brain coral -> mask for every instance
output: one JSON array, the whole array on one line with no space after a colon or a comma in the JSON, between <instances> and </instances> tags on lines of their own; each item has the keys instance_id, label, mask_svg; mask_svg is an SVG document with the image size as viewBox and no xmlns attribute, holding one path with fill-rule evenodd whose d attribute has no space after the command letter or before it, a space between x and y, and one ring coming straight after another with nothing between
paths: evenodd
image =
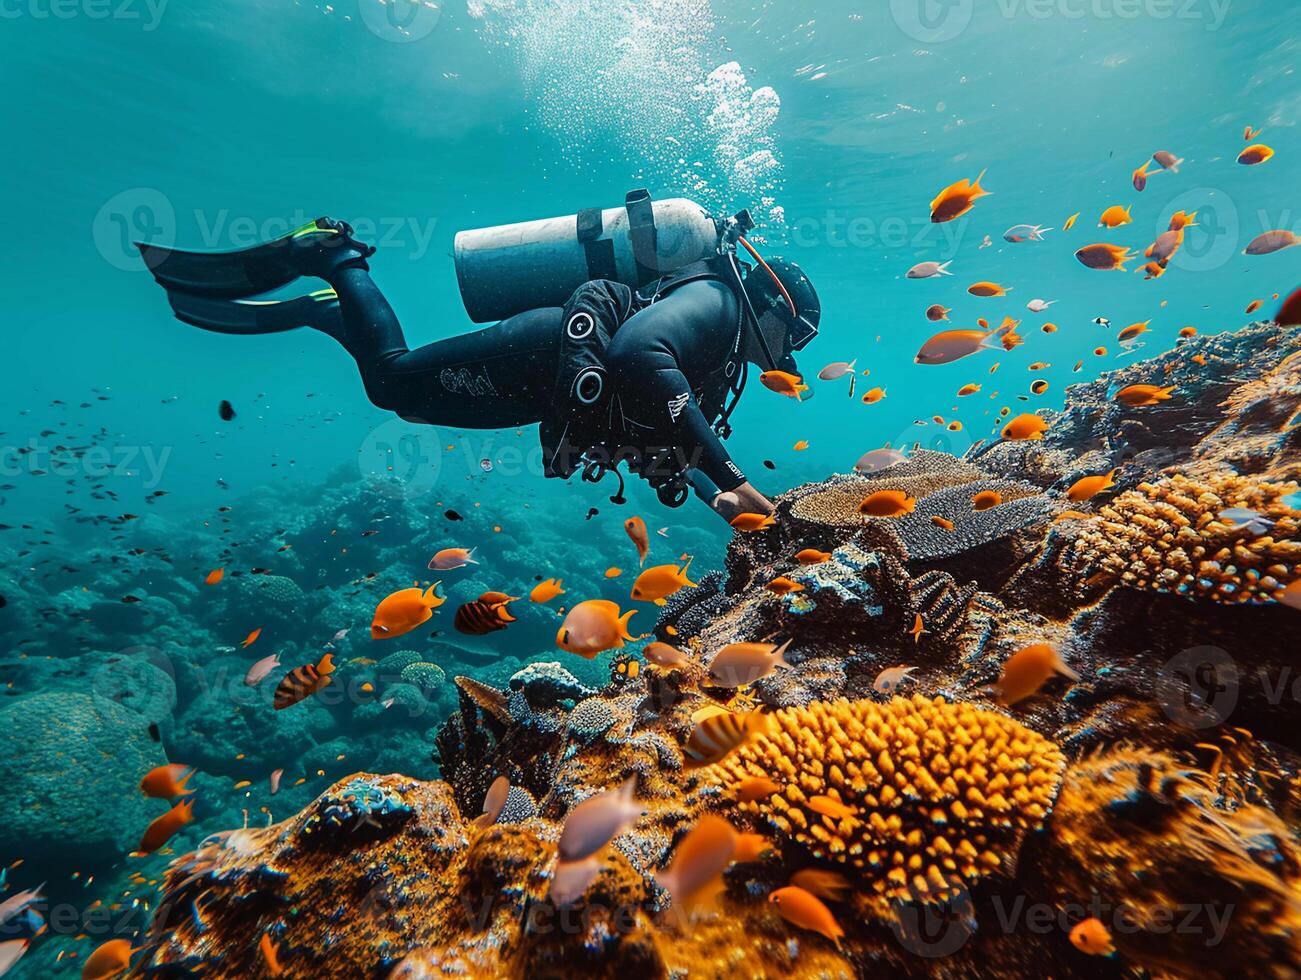
<instances>
[{"instance_id":1,"label":"brain coral","mask_svg":"<svg viewBox=\"0 0 1301 980\"><path fill-rule=\"evenodd\" d=\"M771 797L737 806L806 849L815 858L857 868L880 902L898 899L945 900L961 882L974 883L1014 856L1024 833L1037 829L1051 808L1066 760L1054 743L998 712L916 695L882 704L871 700L821 702L775 712L772 731L744 745L712 769L712 778L727 787L748 776L763 776L783 784Z\"/></svg>"},{"instance_id":2,"label":"brain coral","mask_svg":"<svg viewBox=\"0 0 1301 980\"><path fill-rule=\"evenodd\" d=\"M428 662L416 662L407 665L401 670L400 682L411 685L427 695L436 691L446 683L446 675L442 668L436 664Z\"/></svg>"},{"instance_id":3,"label":"brain coral","mask_svg":"<svg viewBox=\"0 0 1301 980\"><path fill-rule=\"evenodd\" d=\"M296 607L304 597L304 592L293 580L283 576L271 575L244 576L240 580L240 590L246 598L255 598L279 607Z\"/></svg>"},{"instance_id":4,"label":"brain coral","mask_svg":"<svg viewBox=\"0 0 1301 980\"><path fill-rule=\"evenodd\" d=\"M1178 474L1142 484L1099 509L1098 519L1084 526L1067 556L1073 571L1117 580L1125 586L1208 598L1227 603L1258 603L1274 601L1289 582L1301 575L1301 519L1279 499L1295 491L1297 484L1256 481L1227 472L1196 478ZM1241 527L1217 517L1222 510L1235 507L1256 511L1273 526L1260 533L1261 528Z\"/></svg>"}]
</instances>

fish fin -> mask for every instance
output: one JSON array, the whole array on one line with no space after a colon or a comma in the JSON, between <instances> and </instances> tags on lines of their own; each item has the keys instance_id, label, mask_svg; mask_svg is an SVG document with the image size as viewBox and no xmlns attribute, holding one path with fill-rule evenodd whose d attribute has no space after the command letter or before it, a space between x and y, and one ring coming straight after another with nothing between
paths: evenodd
<instances>
[{"instance_id":1,"label":"fish fin","mask_svg":"<svg viewBox=\"0 0 1301 980\"><path fill-rule=\"evenodd\" d=\"M619 618L618 623L620 631L622 637L630 640L634 639L631 635L628 628L630 618L638 612L634 609Z\"/></svg>"},{"instance_id":2,"label":"fish fin","mask_svg":"<svg viewBox=\"0 0 1301 980\"><path fill-rule=\"evenodd\" d=\"M661 597L653 600L654 604L658 606L663 606L667 605L667 599Z\"/></svg>"},{"instance_id":3,"label":"fish fin","mask_svg":"<svg viewBox=\"0 0 1301 980\"><path fill-rule=\"evenodd\" d=\"M789 639L775 650L773 656L773 667L780 668L791 669L792 665L783 658L793 639Z\"/></svg>"},{"instance_id":4,"label":"fish fin","mask_svg":"<svg viewBox=\"0 0 1301 980\"><path fill-rule=\"evenodd\" d=\"M1054 665L1054 669L1059 673L1075 682L1081 681L1081 675L1073 669L1064 661L1059 653L1057 653Z\"/></svg>"},{"instance_id":5,"label":"fish fin","mask_svg":"<svg viewBox=\"0 0 1301 980\"><path fill-rule=\"evenodd\" d=\"M332 653L326 653L321 659L316 666L316 670L323 676L334 672L335 666Z\"/></svg>"},{"instance_id":6,"label":"fish fin","mask_svg":"<svg viewBox=\"0 0 1301 980\"><path fill-rule=\"evenodd\" d=\"M421 599L427 604L435 601L439 604L445 601L445 598L438 595L436 591L441 584L441 581L436 581L422 594Z\"/></svg>"}]
</instances>

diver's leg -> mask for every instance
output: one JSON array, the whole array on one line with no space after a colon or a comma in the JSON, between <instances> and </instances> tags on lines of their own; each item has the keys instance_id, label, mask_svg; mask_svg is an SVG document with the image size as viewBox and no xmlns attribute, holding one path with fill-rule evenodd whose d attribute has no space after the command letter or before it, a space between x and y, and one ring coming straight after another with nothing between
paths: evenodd
<instances>
[{"instance_id":1,"label":"diver's leg","mask_svg":"<svg viewBox=\"0 0 1301 980\"><path fill-rule=\"evenodd\" d=\"M371 402L413 421L470 428L500 428L539 422L549 409L558 356L562 314L560 308L545 308L520 314L494 326L409 349L395 313L363 265L350 264L330 272L327 280L339 296L339 317L319 326L341 343L357 363Z\"/></svg>"}]
</instances>

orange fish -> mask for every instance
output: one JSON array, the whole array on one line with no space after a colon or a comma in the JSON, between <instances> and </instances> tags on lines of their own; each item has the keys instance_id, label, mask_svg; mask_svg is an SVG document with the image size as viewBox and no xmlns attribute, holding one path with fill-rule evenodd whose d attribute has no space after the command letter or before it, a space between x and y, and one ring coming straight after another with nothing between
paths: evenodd
<instances>
[{"instance_id":1,"label":"orange fish","mask_svg":"<svg viewBox=\"0 0 1301 980\"><path fill-rule=\"evenodd\" d=\"M771 391L788 397L792 397L799 401L803 392L809 390L809 386L803 383L802 379L799 375L777 370L761 372L760 382Z\"/></svg>"},{"instance_id":2,"label":"orange fish","mask_svg":"<svg viewBox=\"0 0 1301 980\"><path fill-rule=\"evenodd\" d=\"M1087 501L1097 494L1115 486L1113 477L1117 470L1113 469L1106 474L1084 477L1074 483L1067 491L1067 498L1076 502Z\"/></svg>"},{"instance_id":3,"label":"orange fish","mask_svg":"<svg viewBox=\"0 0 1301 980\"><path fill-rule=\"evenodd\" d=\"M809 449L809 443L805 440L799 440L794 443L792 447L794 451L803 451Z\"/></svg>"},{"instance_id":4,"label":"orange fish","mask_svg":"<svg viewBox=\"0 0 1301 980\"><path fill-rule=\"evenodd\" d=\"M1166 267L1156 262L1148 262L1140 269L1144 274L1145 281L1160 277L1166 273Z\"/></svg>"},{"instance_id":5,"label":"orange fish","mask_svg":"<svg viewBox=\"0 0 1301 980\"><path fill-rule=\"evenodd\" d=\"M1263 129L1253 129L1251 125L1249 124L1244 127L1243 134L1243 138L1245 142L1249 142L1257 137Z\"/></svg>"},{"instance_id":6,"label":"orange fish","mask_svg":"<svg viewBox=\"0 0 1301 980\"><path fill-rule=\"evenodd\" d=\"M689 656L681 650L666 643L655 641L646 645L641 652L644 658L653 665L665 669L672 669L684 666L691 661Z\"/></svg>"},{"instance_id":7,"label":"orange fish","mask_svg":"<svg viewBox=\"0 0 1301 980\"><path fill-rule=\"evenodd\" d=\"M1117 341L1123 344L1136 339L1140 335L1148 331L1150 320L1134 323L1122 329L1117 336Z\"/></svg>"},{"instance_id":8,"label":"orange fish","mask_svg":"<svg viewBox=\"0 0 1301 980\"><path fill-rule=\"evenodd\" d=\"M449 547L439 551L432 557L427 566L429 570L444 571L455 570L466 566L480 564L473 557L474 548L468 549L460 547Z\"/></svg>"},{"instance_id":9,"label":"orange fish","mask_svg":"<svg viewBox=\"0 0 1301 980\"><path fill-rule=\"evenodd\" d=\"M537 603L545 603L550 601L566 591L561 587L563 580L555 578L548 578L534 586L529 595L530 601Z\"/></svg>"},{"instance_id":10,"label":"orange fish","mask_svg":"<svg viewBox=\"0 0 1301 980\"><path fill-rule=\"evenodd\" d=\"M980 182L986 173L983 169L974 181L960 180L943 189L931 202L931 222L941 223L953 220L969 212L976 200L991 193L981 187Z\"/></svg>"},{"instance_id":11,"label":"orange fish","mask_svg":"<svg viewBox=\"0 0 1301 980\"><path fill-rule=\"evenodd\" d=\"M951 308L947 308L939 304L932 304L925 312L926 318L931 321L935 322L948 320L948 313L951 312Z\"/></svg>"},{"instance_id":12,"label":"orange fish","mask_svg":"<svg viewBox=\"0 0 1301 980\"><path fill-rule=\"evenodd\" d=\"M219 583L224 577L224 568L218 568L209 572L205 578L205 584L210 586Z\"/></svg>"},{"instance_id":13,"label":"orange fish","mask_svg":"<svg viewBox=\"0 0 1301 980\"><path fill-rule=\"evenodd\" d=\"M739 514L729 522L731 527L742 532L752 532L769 528L775 524L775 518L770 514L762 514L749 512Z\"/></svg>"},{"instance_id":14,"label":"orange fish","mask_svg":"<svg viewBox=\"0 0 1301 980\"><path fill-rule=\"evenodd\" d=\"M1057 672L1077 683L1081 677L1063 661L1055 646L1045 643L1037 643L1025 647L1014 654L1003 664L1001 675L992 689L1000 705L1011 706L1037 692L1049 678Z\"/></svg>"},{"instance_id":15,"label":"orange fish","mask_svg":"<svg viewBox=\"0 0 1301 980\"><path fill-rule=\"evenodd\" d=\"M979 392L981 389L981 385L972 383L964 385L957 391L957 396L964 397Z\"/></svg>"},{"instance_id":16,"label":"orange fish","mask_svg":"<svg viewBox=\"0 0 1301 980\"><path fill-rule=\"evenodd\" d=\"M939 515L933 515L930 519L932 524L946 530L951 531L955 528L953 522Z\"/></svg>"},{"instance_id":17,"label":"orange fish","mask_svg":"<svg viewBox=\"0 0 1301 980\"><path fill-rule=\"evenodd\" d=\"M920 614L915 614L915 620L913 626L908 632L914 638L915 644L920 642L920 637L923 633L928 632L925 628L923 620Z\"/></svg>"},{"instance_id":18,"label":"orange fish","mask_svg":"<svg viewBox=\"0 0 1301 980\"><path fill-rule=\"evenodd\" d=\"M771 728L771 719L757 711L737 714L723 711L707 715L697 721L684 748L687 766L701 766L714 764L750 738L767 733Z\"/></svg>"},{"instance_id":19,"label":"orange fish","mask_svg":"<svg viewBox=\"0 0 1301 980\"><path fill-rule=\"evenodd\" d=\"M1002 494L995 490L987 490L979 492L972 497L972 502L973 510L978 511L986 510L999 505L1003 502Z\"/></svg>"},{"instance_id":20,"label":"orange fish","mask_svg":"<svg viewBox=\"0 0 1301 980\"><path fill-rule=\"evenodd\" d=\"M777 596L781 596L804 590L805 586L785 576L779 576L767 584L765 588Z\"/></svg>"},{"instance_id":21,"label":"orange fish","mask_svg":"<svg viewBox=\"0 0 1301 980\"><path fill-rule=\"evenodd\" d=\"M590 660L600 653L610 649L622 648L625 641L634 639L628 631L628 621L638 611L632 610L623 615L616 603L606 600L597 599L583 601L571 609L557 633L556 642L560 648Z\"/></svg>"},{"instance_id":22,"label":"orange fish","mask_svg":"<svg viewBox=\"0 0 1301 980\"><path fill-rule=\"evenodd\" d=\"M948 431L961 431L963 428L963 423L958 420L953 420L947 426Z\"/></svg>"},{"instance_id":23,"label":"orange fish","mask_svg":"<svg viewBox=\"0 0 1301 980\"><path fill-rule=\"evenodd\" d=\"M643 566L650 549L647 526L641 516L632 516L624 522L624 529L630 539L634 544L637 550L641 564Z\"/></svg>"},{"instance_id":24,"label":"orange fish","mask_svg":"<svg viewBox=\"0 0 1301 980\"><path fill-rule=\"evenodd\" d=\"M748 863L758 861L767 852L775 849L773 842L761 834L748 832L736 834L736 846L731 859L736 863Z\"/></svg>"},{"instance_id":25,"label":"orange fish","mask_svg":"<svg viewBox=\"0 0 1301 980\"><path fill-rule=\"evenodd\" d=\"M1204 366L1208 363L1206 357L1199 353L1191 357L1191 360L1199 365Z\"/></svg>"},{"instance_id":26,"label":"orange fish","mask_svg":"<svg viewBox=\"0 0 1301 980\"><path fill-rule=\"evenodd\" d=\"M442 605L447 600L436 593L440 583L436 582L423 591L417 587L396 591L382 600L376 607L371 628L372 639L378 640L399 637L421 626L431 618L432 610Z\"/></svg>"},{"instance_id":27,"label":"orange fish","mask_svg":"<svg viewBox=\"0 0 1301 980\"><path fill-rule=\"evenodd\" d=\"M1076 948L1089 955L1110 956L1115 952L1111 934L1097 917L1090 917L1072 928L1069 935L1070 941Z\"/></svg>"},{"instance_id":28,"label":"orange fish","mask_svg":"<svg viewBox=\"0 0 1301 980\"><path fill-rule=\"evenodd\" d=\"M185 800L176 804L173 808L150 823L144 834L137 850L141 853L152 854L161 848L182 827L192 821L193 800Z\"/></svg>"},{"instance_id":29,"label":"orange fish","mask_svg":"<svg viewBox=\"0 0 1301 980\"><path fill-rule=\"evenodd\" d=\"M656 882L669 893L676 905L687 904L707 887L716 882L733 858L737 847L737 832L724 818L706 813L676 846L668 868L656 874Z\"/></svg>"},{"instance_id":30,"label":"orange fish","mask_svg":"<svg viewBox=\"0 0 1301 980\"><path fill-rule=\"evenodd\" d=\"M1123 387L1116 394L1114 400L1130 407L1142 407L1151 406L1170 399L1171 393L1175 390L1174 386L1164 387L1142 384L1136 384Z\"/></svg>"},{"instance_id":31,"label":"orange fish","mask_svg":"<svg viewBox=\"0 0 1301 980\"><path fill-rule=\"evenodd\" d=\"M1149 160L1144 162L1142 166L1135 170L1132 175L1132 185L1136 191L1141 192L1145 189L1149 174L1147 168L1151 161Z\"/></svg>"},{"instance_id":32,"label":"orange fish","mask_svg":"<svg viewBox=\"0 0 1301 980\"><path fill-rule=\"evenodd\" d=\"M778 668L789 669L790 665L784 660L784 654L792 641L788 640L780 646L766 643L732 643L725 646L716 654L711 662L708 673L709 682L717 686L731 688L745 687L771 674Z\"/></svg>"},{"instance_id":33,"label":"orange fish","mask_svg":"<svg viewBox=\"0 0 1301 980\"><path fill-rule=\"evenodd\" d=\"M692 559L688 558L685 564L679 567L674 564L667 564L654 566L641 572L634 583L630 595L633 600L664 605L667 599L684 587L693 587L698 584L687 578Z\"/></svg>"},{"instance_id":34,"label":"orange fish","mask_svg":"<svg viewBox=\"0 0 1301 980\"><path fill-rule=\"evenodd\" d=\"M773 891L769 896L769 902L777 905L779 911L783 918L800 928L819 933L831 941L839 949L844 932L837 922L829 909L814 895L797 886L792 885Z\"/></svg>"},{"instance_id":35,"label":"orange fish","mask_svg":"<svg viewBox=\"0 0 1301 980\"><path fill-rule=\"evenodd\" d=\"M1002 346L1006 351L1010 351L1023 344L1025 339L1015 332L1008 332L1002 336Z\"/></svg>"},{"instance_id":36,"label":"orange fish","mask_svg":"<svg viewBox=\"0 0 1301 980\"><path fill-rule=\"evenodd\" d=\"M516 617L509 612L508 605L518 599L501 592L490 591L482 594L478 599L461 605L456 611L454 618L454 626L457 631L469 635L482 635L507 628L508 624L516 621ZM557 589L560 580L555 580Z\"/></svg>"},{"instance_id":37,"label":"orange fish","mask_svg":"<svg viewBox=\"0 0 1301 980\"><path fill-rule=\"evenodd\" d=\"M1064 231L1071 229L1079 217L1081 212L1076 212L1071 215L1063 222L1062 229Z\"/></svg>"},{"instance_id":38,"label":"orange fish","mask_svg":"<svg viewBox=\"0 0 1301 980\"><path fill-rule=\"evenodd\" d=\"M498 776L490 786L485 796L481 814L475 818L475 825L482 830L494 825L497 821L506 804L510 789L510 781L504 776Z\"/></svg>"},{"instance_id":39,"label":"orange fish","mask_svg":"<svg viewBox=\"0 0 1301 980\"><path fill-rule=\"evenodd\" d=\"M594 856L612 840L633 825L646 811L635 797L637 778L634 774L617 787L586 798L572 808L566 817L557 848L562 861L571 863L585 860Z\"/></svg>"},{"instance_id":40,"label":"orange fish","mask_svg":"<svg viewBox=\"0 0 1301 980\"><path fill-rule=\"evenodd\" d=\"M193 767L177 764L159 766L153 769L143 777L140 783L140 789L147 797L169 800L195 792L191 789L186 788L185 784L195 771Z\"/></svg>"},{"instance_id":41,"label":"orange fish","mask_svg":"<svg viewBox=\"0 0 1301 980\"><path fill-rule=\"evenodd\" d=\"M864 394L861 399L864 404L873 404L883 400L886 396L885 389L878 387L874 387Z\"/></svg>"},{"instance_id":42,"label":"orange fish","mask_svg":"<svg viewBox=\"0 0 1301 980\"><path fill-rule=\"evenodd\" d=\"M1091 269L1107 271L1125 270L1125 263L1136 256L1127 247L1103 243L1095 243L1086 246L1076 251L1075 256L1080 263Z\"/></svg>"},{"instance_id":43,"label":"orange fish","mask_svg":"<svg viewBox=\"0 0 1301 980\"><path fill-rule=\"evenodd\" d=\"M282 710L295 704L323 689L331 683L330 675L335 671L332 654L326 653L316 665L309 664L298 667L286 674L275 690L273 706L275 710Z\"/></svg>"},{"instance_id":44,"label":"orange fish","mask_svg":"<svg viewBox=\"0 0 1301 980\"><path fill-rule=\"evenodd\" d=\"M1041 329L1043 333L1050 334L1055 333L1058 328L1054 323L1049 322L1042 325Z\"/></svg>"},{"instance_id":45,"label":"orange fish","mask_svg":"<svg viewBox=\"0 0 1301 980\"><path fill-rule=\"evenodd\" d=\"M1237 163L1245 165L1255 165L1265 162L1274 156L1274 149L1264 144L1252 144L1243 149L1237 159Z\"/></svg>"},{"instance_id":46,"label":"orange fish","mask_svg":"<svg viewBox=\"0 0 1301 980\"><path fill-rule=\"evenodd\" d=\"M1263 304L1263 300L1255 299L1249 303L1245 309L1245 313L1249 314L1254 312L1260 308Z\"/></svg>"},{"instance_id":47,"label":"orange fish","mask_svg":"<svg viewBox=\"0 0 1301 980\"><path fill-rule=\"evenodd\" d=\"M842 874L835 871L813 868L806 868L794 873L790 879L790 884L799 887L824 900L836 902L842 901L851 888L849 880Z\"/></svg>"},{"instance_id":48,"label":"orange fish","mask_svg":"<svg viewBox=\"0 0 1301 980\"><path fill-rule=\"evenodd\" d=\"M133 951L128 940L116 939L105 942L94 950L87 958L82 967L82 980L109 980L120 975L129 967L130 958Z\"/></svg>"},{"instance_id":49,"label":"orange fish","mask_svg":"<svg viewBox=\"0 0 1301 980\"><path fill-rule=\"evenodd\" d=\"M1168 227L1172 231L1181 231L1185 228L1194 225L1197 212L1195 211L1190 213L1179 209L1171 216Z\"/></svg>"},{"instance_id":50,"label":"orange fish","mask_svg":"<svg viewBox=\"0 0 1301 980\"><path fill-rule=\"evenodd\" d=\"M605 571L604 576L605 578L610 579L616 578L622 575L623 573L622 569L612 566Z\"/></svg>"},{"instance_id":51,"label":"orange fish","mask_svg":"<svg viewBox=\"0 0 1301 980\"><path fill-rule=\"evenodd\" d=\"M1041 440L1049 424L1039 415L1026 413L1019 415L1007 423L1002 430L1002 438L1009 441L1030 440Z\"/></svg>"},{"instance_id":52,"label":"orange fish","mask_svg":"<svg viewBox=\"0 0 1301 980\"><path fill-rule=\"evenodd\" d=\"M1114 228L1121 225L1131 223L1130 207L1122 207L1118 205L1113 205L1102 212L1098 223L1100 227Z\"/></svg>"},{"instance_id":53,"label":"orange fish","mask_svg":"<svg viewBox=\"0 0 1301 980\"><path fill-rule=\"evenodd\" d=\"M781 787L775 782L765 777L752 777L743 778L735 787L737 802L751 802L766 798L777 792Z\"/></svg>"},{"instance_id":54,"label":"orange fish","mask_svg":"<svg viewBox=\"0 0 1301 980\"><path fill-rule=\"evenodd\" d=\"M1005 296L1009 290L999 284L988 281L981 281L975 283L968 287L967 291L972 295L980 297L998 297Z\"/></svg>"},{"instance_id":55,"label":"orange fish","mask_svg":"<svg viewBox=\"0 0 1301 980\"><path fill-rule=\"evenodd\" d=\"M916 504L915 498L907 495L904 491L887 489L874 492L863 499L858 506L859 513L867 517L888 518L900 517L913 511Z\"/></svg>"},{"instance_id":56,"label":"orange fish","mask_svg":"<svg viewBox=\"0 0 1301 980\"><path fill-rule=\"evenodd\" d=\"M808 798L807 802L810 809L821 815L837 821L856 817L857 812L838 799L825 795L815 795Z\"/></svg>"},{"instance_id":57,"label":"orange fish","mask_svg":"<svg viewBox=\"0 0 1301 980\"><path fill-rule=\"evenodd\" d=\"M824 562L831 558L831 553L822 551L812 548L807 548L798 552L794 557L796 562L804 566L816 564Z\"/></svg>"},{"instance_id":58,"label":"orange fish","mask_svg":"<svg viewBox=\"0 0 1301 980\"><path fill-rule=\"evenodd\" d=\"M262 631L261 627L256 629L252 630L242 642L241 646L245 648L251 646L259 637Z\"/></svg>"},{"instance_id":59,"label":"orange fish","mask_svg":"<svg viewBox=\"0 0 1301 980\"><path fill-rule=\"evenodd\" d=\"M1041 395L1050 387L1048 381L1041 379L1035 379L1030 386L1030 391L1036 395Z\"/></svg>"},{"instance_id":60,"label":"orange fish","mask_svg":"<svg viewBox=\"0 0 1301 980\"><path fill-rule=\"evenodd\" d=\"M1107 347L1100 346L1095 348L1093 352L1096 356L1106 356L1107 352Z\"/></svg>"},{"instance_id":61,"label":"orange fish","mask_svg":"<svg viewBox=\"0 0 1301 980\"><path fill-rule=\"evenodd\" d=\"M284 968L278 960L278 951L269 934L264 932L259 942L259 949L265 962L268 974L273 977L278 977L284 974Z\"/></svg>"}]
</instances>

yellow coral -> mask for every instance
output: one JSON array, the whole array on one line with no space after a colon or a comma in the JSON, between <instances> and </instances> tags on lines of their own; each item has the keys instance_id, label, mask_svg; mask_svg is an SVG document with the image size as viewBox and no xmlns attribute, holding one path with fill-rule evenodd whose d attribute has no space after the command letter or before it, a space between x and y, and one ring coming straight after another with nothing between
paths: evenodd
<instances>
[{"instance_id":1,"label":"yellow coral","mask_svg":"<svg viewBox=\"0 0 1301 980\"><path fill-rule=\"evenodd\" d=\"M1203 597L1226 603L1274 601L1289 582L1301 575L1301 520L1280 498L1296 491L1296 484L1259 481L1229 473L1215 473L1199 478L1178 474L1125 491L1098 511L1098 519L1085 528L1072 546L1071 563L1078 572L1114 579L1129 587ZM1217 516L1230 507L1256 511L1274 525L1265 534Z\"/></svg>"},{"instance_id":2,"label":"yellow coral","mask_svg":"<svg viewBox=\"0 0 1301 980\"><path fill-rule=\"evenodd\" d=\"M737 750L712 769L712 779L727 788L748 776L765 776L783 784L780 791L765 799L737 805L806 849L815 858L858 868L879 899L945 900L959 883L971 884L1012 859L1025 832L1038 828L1051 808L1066 760L1054 743L998 712L916 695L882 704L871 700L822 702L775 712L773 730Z\"/></svg>"}]
</instances>

